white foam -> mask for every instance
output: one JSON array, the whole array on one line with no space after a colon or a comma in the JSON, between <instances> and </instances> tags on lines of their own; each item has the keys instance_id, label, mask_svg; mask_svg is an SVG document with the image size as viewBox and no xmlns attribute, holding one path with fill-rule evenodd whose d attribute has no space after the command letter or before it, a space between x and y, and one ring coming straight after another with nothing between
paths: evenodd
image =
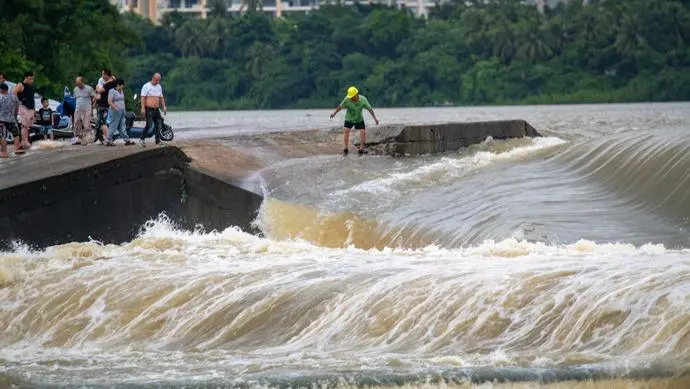
<instances>
[{"instance_id":1,"label":"white foam","mask_svg":"<svg viewBox=\"0 0 690 389\"><path fill-rule=\"evenodd\" d=\"M65 147L68 143L64 141L46 140L39 140L41 141L34 142L32 145L32 149L37 150L43 150L60 148Z\"/></svg>"},{"instance_id":2,"label":"white foam","mask_svg":"<svg viewBox=\"0 0 690 389\"><path fill-rule=\"evenodd\" d=\"M424 165L408 172L395 173L386 177L370 180L346 189L333 192L330 197L343 197L359 192L364 192L379 195L387 194L402 187L423 187L451 181L461 176L499 162L518 160L531 157L541 151L565 144L568 141L555 137L540 137L531 139L531 144L500 152L486 151L479 151L471 155L459 158L449 157L443 157L437 162ZM489 137L479 147L492 143L496 141Z\"/></svg>"},{"instance_id":3,"label":"white foam","mask_svg":"<svg viewBox=\"0 0 690 389\"><path fill-rule=\"evenodd\" d=\"M219 352L235 372L263 366L298 369L316 362L319 366L369 366L390 350L408 350L385 359L408 362L413 355L420 364L445 366L510 365L526 360L558 363L570 355L638 357L672 355L687 331L673 323L687 314L687 296L690 289L690 250L670 250L661 245L636 246L624 243L600 243L583 240L562 246L509 238L451 250L432 246L415 249L362 250L353 247L334 249L315 246L302 240L277 241L251 235L234 228L210 232L178 230L163 216L145 226L137 239L121 245L103 245L96 242L72 243L38 251L22 250L0 254L0 266L12 266L13 273L24 275L0 288L0 325L7 328L0 358L22 361L40 360L45 345L59 338L67 350L97 350L131 359L141 350L192 348L200 353ZM249 361L241 355L242 345L252 345ZM660 305L661 313L649 313L655 305ZM319 357L301 355L304 349ZM478 346L491 352L476 353Z\"/></svg>"}]
</instances>

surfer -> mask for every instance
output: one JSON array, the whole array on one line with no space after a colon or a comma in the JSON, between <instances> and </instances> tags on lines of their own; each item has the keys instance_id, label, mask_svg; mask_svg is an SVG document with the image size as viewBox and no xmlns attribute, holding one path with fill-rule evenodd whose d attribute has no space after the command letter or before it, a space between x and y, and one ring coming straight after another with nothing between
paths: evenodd
<instances>
[{"instance_id":1,"label":"surfer","mask_svg":"<svg viewBox=\"0 0 690 389\"><path fill-rule=\"evenodd\" d=\"M366 137L364 120L362 110L365 109L369 112L378 126L379 122L373 110L366 97L360 94L356 87L352 86L347 90L347 95L341 103L336 108L335 112L330 115L331 120L341 109L346 109L344 128L344 154L348 154L349 135L350 131L353 127L360 130L360 144L358 153L363 154L367 152L364 146Z\"/></svg>"}]
</instances>

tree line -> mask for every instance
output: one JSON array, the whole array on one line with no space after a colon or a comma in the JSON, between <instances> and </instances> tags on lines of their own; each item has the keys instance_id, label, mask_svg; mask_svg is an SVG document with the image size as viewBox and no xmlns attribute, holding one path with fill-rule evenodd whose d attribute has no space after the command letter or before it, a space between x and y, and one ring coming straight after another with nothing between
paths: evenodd
<instances>
[{"instance_id":1,"label":"tree line","mask_svg":"<svg viewBox=\"0 0 690 389\"><path fill-rule=\"evenodd\" d=\"M5 0L10 6L0 14L0 21L15 20L14 29L0 29L0 70L13 75L32 67L47 92L57 93L77 72L95 76L106 65L125 78L130 86L144 84L155 70L161 72L169 105L181 109L328 108L340 102L348 85L355 85L377 106L408 106L661 101L690 100L690 0L641 0L569 1L541 11L518 0L452 1L437 5L426 18L415 18L413 11L402 7L361 4L350 6L330 4L308 14L290 14L278 20L260 12L260 1L251 1L248 11L238 17L226 13L221 0L212 0L208 19L195 19L175 12L167 14L158 26L133 14L120 14L105 0Z\"/></svg>"}]
</instances>

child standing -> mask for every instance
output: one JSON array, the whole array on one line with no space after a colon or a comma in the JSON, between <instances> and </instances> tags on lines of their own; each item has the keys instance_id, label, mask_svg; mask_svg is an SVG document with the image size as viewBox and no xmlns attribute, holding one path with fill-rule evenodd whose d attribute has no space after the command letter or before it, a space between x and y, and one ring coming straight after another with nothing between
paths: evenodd
<instances>
[{"instance_id":1,"label":"child standing","mask_svg":"<svg viewBox=\"0 0 690 389\"><path fill-rule=\"evenodd\" d=\"M49 100L44 97L41 100L42 107L37 112L37 117L36 124L40 126L41 129L40 132L43 135L44 141L49 135L51 140L54 140L54 135L52 130L53 126L53 112L51 108L49 108Z\"/></svg>"},{"instance_id":2,"label":"child standing","mask_svg":"<svg viewBox=\"0 0 690 389\"><path fill-rule=\"evenodd\" d=\"M20 136L19 129L17 125L17 118L20 102L16 95L10 94L8 85L4 83L0 83L0 158L8 158L7 145L7 139L9 134L11 133L13 137L15 154L22 154L25 152L20 146Z\"/></svg>"}]
</instances>

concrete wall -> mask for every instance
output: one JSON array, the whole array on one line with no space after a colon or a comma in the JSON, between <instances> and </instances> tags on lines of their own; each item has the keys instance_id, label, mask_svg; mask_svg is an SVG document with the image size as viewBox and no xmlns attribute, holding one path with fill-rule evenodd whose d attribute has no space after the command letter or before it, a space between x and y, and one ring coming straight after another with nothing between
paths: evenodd
<instances>
[{"instance_id":1,"label":"concrete wall","mask_svg":"<svg viewBox=\"0 0 690 389\"><path fill-rule=\"evenodd\" d=\"M163 212L183 228L191 229L197 224L203 224L206 229L223 229L231 225L236 225L249 232L253 231L250 223L262 200L261 196L244 190L188 166L189 158L177 147L165 147L127 154L91 166L88 159L83 160L80 167L71 171L0 189L0 248L8 248L12 240L20 240L34 247L43 247L56 244L93 239L107 243L120 243L133 239L143 224Z\"/></svg>"},{"instance_id":2,"label":"concrete wall","mask_svg":"<svg viewBox=\"0 0 690 389\"><path fill-rule=\"evenodd\" d=\"M527 136L532 137L541 136L530 124L523 120L507 120L505 121L477 122L459 123L450 123L427 125L401 125L381 126L367 130L366 144L371 153L395 156L430 154L457 150L463 147L482 142L489 136L498 139L517 138ZM353 143L359 146L359 131L353 131Z\"/></svg>"},{"instance_id":3,"label":"concrete wall","mask_svg":"<svg viewBox=\"0 0 690 389\"><path fill-rule=\"evenodd\" d=\"M252 233L260 232L250 224L256 217L264 197L230 184L209 171L198 168L187 167L183 174L184 187L182 211L178 218L179 222L187 228L192 229L198 224L202 224L207 231L215 229L220 231L232 224L241 227L244 231Z\"/></svg>"}]
</instances>

